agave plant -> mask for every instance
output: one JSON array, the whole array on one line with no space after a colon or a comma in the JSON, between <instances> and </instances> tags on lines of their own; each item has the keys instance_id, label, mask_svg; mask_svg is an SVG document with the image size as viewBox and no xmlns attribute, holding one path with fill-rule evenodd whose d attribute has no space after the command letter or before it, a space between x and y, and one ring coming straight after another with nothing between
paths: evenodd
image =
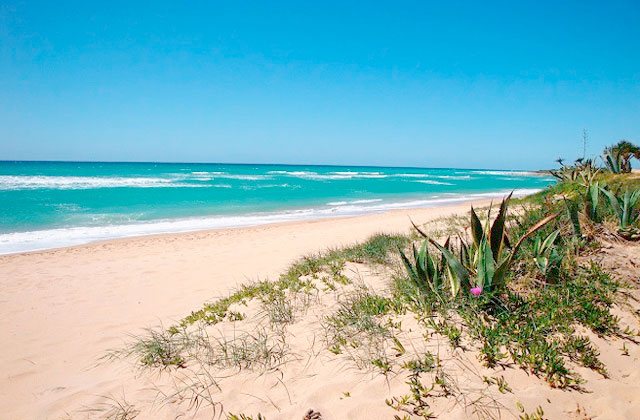
<instances>
[{"instance_id":1,"label":"agave plant","mask_svg":"<svg viewBox=\"0 0 640 420\"><path fill-rule=\"evenodd\" d=\"M560 232L559 230L555 230L548 235L543 239L539 236L536 237L533 248L534 261L541 274L546 278L548 278L553 270L559 266L562 260L562 256L558 253L554 244Z\"/></svg>"},{"instance_id":2,"label":"agave plant","mask_svg":"<svg viewBox=\"0 0 640 420\"><path fill-rule=\"evenodd\" d=\"M594 168L592 159L588 159L582 162L579 168L579 174L582 180L582 185L586 187L592 184L597 176L601 172L601 168Z\"/></svg>"},{"instance_id":3,"label":"agave plant","mask_svg":"<svg viewBox=\"0 0 640 420\"><path fill-rule=\"evenodd\" d=\"M483 291L489 292L502 289L505 285L506 276L516 257L517 252L525 240L555 218L558 214L553 214L544 218L530 228L512 247L506 231L506 217L508 204L511 194L501 202L498 214L494 221L490 224L490 208L484 226L473 207L471 209L471 240L468 244L461 236L460 241L460 251L457 256L450 247L444 246L429 237L414 224L417 231L426 238L439 250L443 257L450 274L458 285L469 285L473 294L477 295Z\"/></svg>"},{"instance_id":4,"label":"agave plant","mask_svg":"<svg viewBox=\"0 0 640 420\"><path fill-rule=\"evenodd\" d=\"M423 293L434 292L438 292L441 287L443 274L441 267L429 252L428 241L425 239L418 250L414 244L412 245L414 261L413 263L400 248L398 248L403 262L411 280L418 289Z\"/></svg>"},{"instance_id":5,"label":"agave plant","mask_svg":"<svg viewBox=\"0 0 640 420\"><path fill-rule=\"evenodd\" d=\"M638 205L640 200L640 190L638 190L631 192L627 189L623 195L616 195L614 192L607 188L600 188L603 194L607 197L610 204L619 221L619 228L622 230L626 230L633 227L633 226L640 218L640 210Z\"/></svg>"},{"instance_id":6,"label":"agave plant","mask_svg":"<svg viewBox=\"0 0 640 420\"><path fill-rule=\"evenodd\" d=\"M627 173L631 172L631 159L635 157L636 159L640 158L640 147L626 140L622 140L614 145L605 149L604 154L604 159L607 166L613 173Z\"/></svg>"},{"instance_id":7,"label":"agave plant","mask_svg":"<svg viewBox=\"0 0 640 420\"><path fill-rule=\"evenodd\" d=\"M622 173L623 167L623 162L621 154L617 150L610 148L606 148L603 155L603 160L607 169L613 173L618 174Z\"/></svg>"},{"instance_id":8,"label":"agave plant","mask_svg":"<svg viewBox=\"0 0 640 420\"><path fill-rule=\"evenodd\" d=\"M595 182L590 183L586 186L585 203L585 213L588 218L594 222L599 222L600 220L597 210L601 189L598 181Z\"/></svg>"},{"instance_id":9,"label":"agave plant","mask_svg":"<svg viewBox=\"0 0 640 420\"><path fill-rule=\"evenodd\" d=\"M564 166L558 170L550 170L549 173L554 177L563 182L575 182L579 178L580 173L575 167L571 166Z\"/></svg>"}]
</instances>

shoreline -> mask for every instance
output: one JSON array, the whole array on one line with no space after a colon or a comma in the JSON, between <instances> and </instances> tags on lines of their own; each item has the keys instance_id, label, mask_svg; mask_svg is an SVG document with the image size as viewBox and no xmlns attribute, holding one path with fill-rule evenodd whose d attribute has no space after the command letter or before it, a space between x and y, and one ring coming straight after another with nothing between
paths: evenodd
<instances>
[{"instance_id":1,"label":"shoreline","mask_svg":"<svg viewBox=\"0 0 640 420\"><path fill-rule=\"evenodd\" d=\"M290 226L313 224L324 222L341 221L355 219L401 215L405 215L409 212L414 211L435 210L453 208L466 205L473 205L477 207L489 205L494 200L503 196L498 194L495 198L469 199L431 206L393 209L383 211L349 215L341 215L302 219L287 220L248 225L234 226L215 228L207 228L181 231L153 233L93 240L89 242L73 245L7 253L0 253L0 261L19 256L36 255L45 255L67 250L71 251L100 246L115 246L129 242L137 242L152 241L156 239L169 239L182 237L206 235L210 236L219 233L258 230L262 228ZM409 230L410 224L407 218L407 225Z\"/></svg>"},{"instance_id":2,"label":"shoreline","mask_svg":"<svg viewBox=\"0 0 640 420\"><path fill-rule=\"evenodd\" d=\"M209 300L228 294L241 284L257 280L274 279L299 257L327 249L362 241L376 233L407 232L410 228L409 216L418 223L467 212L471 203L479 207L492 201L487 199L423 209L409 209L351 217L289 222L251 227L116 239L72 247L0 256L0 286L4 290L0 305L0 338L5 345L0 361L6 368L0 380L0 402L9 418L56 418L88 406L100 396L117 395L126 383L136 384L136 373L128 366L115 366L96 363L109 349L120 348L130 335L159 324L168 324L185 316Z\"/></svg>"},{"instance_id":3,"label":"shoreline","mask_svg":"<svg viewBox=\"0 0 640 420\"><path fill-rule=\"evenodd\" d=\"M295 211L286 210L279 212L233 215L235 216L207 216L185 219L169 219L133 224L87 227L72 227L0 234L0 257L49 251L105 242L162 235L174 235L231 229L238 229L289 223L300 223L312 221L359 217L390 212L445 207L481 200L493 200L508 195L508 190L484 193L475 193L459 196L429 198L380 204L376 201L362 200L340 203L340 207L325 209L308 208ZM9 241L13 238L27 238L19 242L4 246L8 248L13 246L16 250L3 250L2 239ZM515 190L514 197L522 197L540 191L539 189ZM59 239L40 239L40 241L50 245L32 245L31 250L29 244L38 241L29 237L41 238L45 235L54 235ZM376 203L366 206L353 206L353 204L365 204Z\"/></svg>"}]
</instances>

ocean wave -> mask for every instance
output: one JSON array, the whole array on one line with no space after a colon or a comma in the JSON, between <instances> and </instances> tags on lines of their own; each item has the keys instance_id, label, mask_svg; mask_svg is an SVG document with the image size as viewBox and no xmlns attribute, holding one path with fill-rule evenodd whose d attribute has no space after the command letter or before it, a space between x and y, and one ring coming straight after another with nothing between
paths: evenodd
<instances>
[{"instance_id":1,"label":"ocean wave","mask_svg":"<svg viewBox=\"0 0 640 420\"><path fill-rule=\"evenodd\" d=\"M198 185L183 184L177 183L173 179L145 177L89 177L67 176L0 176L0 190L20 190L43 189L85 189L129 187L146 188L169 187L197 187Z\"/></svg>"},{"instance_id":2,"label":"ocean wave","mask_svg":"<svg viewBox=\"0 0 640 420\"><path fill-rule=\"evenodd\" d=\"M536 173L528 171L509 171L483 170L476 171L471 171L472 173L482 175L505 176L535 176Z\"/></svg>"},{"instance_id":3,"label":"ocean wave","mask_svg":"<svg viewBox=\"0 0 640 420\"><path fill-rule=\"evenodd\" d=\"M315 180L319 181L330 180L345 180L362 178L367 179L379 179L389 177L385 174L380 172L368 172L346 171L337 171L325 173L321 173L310 171L280 171L269 171L268 174L286 176L299 178L309 180Z\"/></svg>"},{"instance_id":4,"label":"ocean wave","mask_svg":"<svg viewBox=\"0 0 640 420\"><path fill-rule=\"evenodd\" d=\"M440 179L462 180L466 180L473 179L473 177L469 175L433 175L432 177Z\"/></svg>"},{"instance_id":5,"label":"ocean wave","mask_svg":"<svg viewBox=\"0 0 640 420\"><path fill-rule=\"evenodd\" d=\"M231 185L225 184L207 184L189 183L187 178L131 177L93 177L71 176L0 176L0 190L4 191L21 190L32 190L45 189L68 190L96 189L105 188L231 188Z\"/></svg>"},{"instance_id":6,"label":"ocean wave","mask_svg":"<svg viewBox=\"0 0 640 420\"><path fill-rule=\"evenodd\" d=\"M430 174L420 173L398 173L396 174L395 174L390 175L394 177L409 178L424 178L434 176Z\"/></svg>"},{"instance_id":7,"label":"ocean wave","mask_svg":"<svg viewBox=\"0 0 640 420\"><path fill-rule=\"evenodd\" d=\"M244 180L252 181L265 180L271 179L271 177L267 175L263 175L257 174L259 175L241 174L222 174L218 175L214 175L213 178L216 179L221 178L221 179Z\"/></svg>"},{"instance_id":8,"label":"ocean wave","mask_svg":"<svg viewBox=\"0 0 640 420\"><path fill-rule=\"evenodd\" d=\"M416 180L412 182L427 184L432 185L449 185L447 186L456 185L451 183L441 181L429 180Z\"/></svg>"},{"instance_id":9,"label":"ocean wave","mask_svg":"<svg viewBox=\"0 0 640 420\"><path fill-rule=\"evenodd\" d=\"M286 183L282 183L284 184L260 184L246 185L242 185L240 188L244 190L253 190L267 188L285 188L296 189L301 187L298 185L293 185Z\"/></svg>"},{"instance_id":10,"label":"ocean wave","mask_svg":"<svg viewBox=\"0 0 640 420\"><path fill-rule=\"evenodd\" d=\"M46 230L0 234L0 254L5 254L40 250L84 244L101 240L157 234L196 231L200 230L252 226L291 221L326 218L340 216L352 216L369 213L377 213L397 209L405 209L436 206L457 203L479 198L501 198L509 191L465 194L449 194L444 198L432 197L420 200L383 203L366 200L357 200L338 205L339 201L329 208L310 208L272 213L253 214L234 216L220 216L186 219L167 220L100 226L62 228ZM515 196L530 194L540 189L520 189L513 192Z\"/></svg>"},{"instance_id":11,"label":"ocean wave","mask_svg":"<svg viewBox=\"0 0 640 420\"><path fill-rule=\"evenodd\" d=\"M191 174L196 175L223 175L227 174L227 172L217 171L192 171Z\"/></svg>"},{"instance_id":12,"label":"ocean wave","mask_svg":"<svg viewBox=\"0 0 640 420\"><path fill-rule=\"evenodd\" d=\"M359 199L361 200L346 201L328 202L327 205L330 206L341 206L351 204L364 204L378 202L384 201L381 199Z\"/></svg>"}]
</instances>

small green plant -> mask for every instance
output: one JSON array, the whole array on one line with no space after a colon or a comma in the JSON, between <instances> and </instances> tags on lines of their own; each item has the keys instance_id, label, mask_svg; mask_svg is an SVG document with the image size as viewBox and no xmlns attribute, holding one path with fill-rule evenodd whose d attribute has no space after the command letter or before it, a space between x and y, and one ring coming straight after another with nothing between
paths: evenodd
<instances>
[{"instance_id":1,"label":"small green plant","mask_svg":"<svg viewBox=\"0 0 640 420\"><path fill-rule=\"evenodd\" d=\"M484 375L483 380L487 385L496 385L498 388L499 392L503 394L512 392L512 390L506 381L504 377L505 376L495 377L489 377L485 376Z\"/></svg>"},{"instance_id":2,"label":"small green plant","mask_svg":"<svg viewBox=\"0 0 640 420\"><path fill-rule=\"evenodd\" d=\"M163 329L147 329L146 335L135 337L135 341L129 348L117 353L134 356L140 364L149 367L167 367L171 366L184 367L186 362L184 354L186 349L190 348L191 342L190 337L182 331L173 334ZM112 356L116 356L115 352Z\"/></svg>"},{"instance_id":3,"label":"small green plant","mask_svg":"<svg viewBox=\"0 0 640 420\"><path fill-rule=\"evenodd\" d=\"M601 190L608 199L610 205L618 219L619 231L623 234L635 239L637 233L634 225L637 223L640 217L640 206L637 205L640 203L640 190L636 190L632 192L627 189L622 195L618 195L609 189L607 188L601 188Z\"/></svg>"},{"instance_id":4,"label":"small green plant","mask_svg":"<svg viewBox=\"0 0 640 420\"><path fill-rule=\"evenodd\" d=\"M429 250L429 242L425 239L418 250L414 243L412 246L414 262L411 262L404 252L399 248L400 255L410 279L421 293L426 294L431 292L438 293L442 285L444 274L437 260L435 260ZM452 296L456 296L459 290L459 283L453 282L451 284L450 288Z\"/></svg>"},{"instance_id":5,"label":"small green plant","mask_svg":"<svg viewBox=\"0 0 640 420\"><path fill-rule=\"evenodd\" d=\"M227 420L266 420L266 417L259 413L254 418L254 416L242 414L243 413L237 414L230 413L226 416Z\"/></svg>"},{"instance_id":6,"label":"small green plant","mask_svg":"<svg viewBox=\"0 0 640 420\"><path fill-rule=\"evenodd\" d=\"M524 406L519 402L517 402L516 405L518 409L518 411L523 414L519 415L520 420L545 420L544 415L544 411L541 406L538 406L534 412L532 413L526 413Z\"/></svg>"},{"instance_id":7,"label":"small green plant","mask_svg":"<svg viewBox=\"0 0 640 420\"><path fill-rule=\"evenodd\" d=\"M585 204L585 214L591 221L596 222L600 222L598 211L599 198L601 189L599 184L596 180L596 182L592 182L586 185Z\"/></svg>"},{"instance_id":8,"label":"small green plant","mask_svg":"<svg viewBox=\"0 0 640 420\"><path fill-rule=\"evenodd\" d=\"M622 348L619 350L621 350L621 354L625 356L630 356L629 350L626 344L626 342L623 342Z\"/></svg>"},{"instance_id":9,"label":"small green plant","mask_svg":"<svg viewBox=\"0 0 640 420\"><path fill-rule=\"evenodd\" d=\"M560 232L559 230L555 230L548 235L543 239L539 236L536 237L533 247L534 261L538 269L544 278L549 278L553 273L557 271L562 260L562 256L558 251L554 244Z\"/></svg>"}]
</instances>

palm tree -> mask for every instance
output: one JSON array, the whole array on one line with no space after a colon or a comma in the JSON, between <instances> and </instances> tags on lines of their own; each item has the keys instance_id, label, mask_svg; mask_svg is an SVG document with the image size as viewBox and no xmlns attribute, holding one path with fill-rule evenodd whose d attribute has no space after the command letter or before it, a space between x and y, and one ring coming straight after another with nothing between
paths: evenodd
<instances>
[{"instance_id":1,"label":"palm tree","mask_svg":"<svg viewBox=\"0 0 640 420\"><path fill-rule=\"evenodd\" d=\"M626 173L631 172L631 165L630 160L633 158L640 159L640 148L634 144L626 140L621 140L616 144L605 149L605 154L612 156L617 156L620 160L620 172Z\"/></svg>"}]
</instances>

